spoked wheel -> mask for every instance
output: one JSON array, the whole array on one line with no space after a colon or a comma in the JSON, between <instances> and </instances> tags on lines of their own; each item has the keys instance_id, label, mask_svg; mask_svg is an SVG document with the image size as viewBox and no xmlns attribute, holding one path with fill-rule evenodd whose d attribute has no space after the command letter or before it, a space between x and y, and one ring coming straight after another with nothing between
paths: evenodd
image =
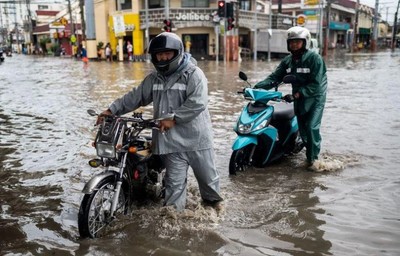
<instances>
[{"instance_id":1,"label":"spoked wheel","mask_svg":"<svg viewBox=\"0 0 400 256\"><path fill-rule=\"evenodd\" d=\"M116 217L121 214L125 214L127 210L127 195L125 190L124 192L124 186L121 187L121 191L118 200L117 208L113 218L110 214L112 202L115 191L115 186L116 184L115 177L109 176L102 180L95 189L92 194L87 194L83 197L78 216L78 225L80 236L83 238L91 237L90 238L100 237L105 232L106 228L112 221Z\"/></svg>"},{"instance_id":2,"label":"spoked wheel","mask_svg":"<svg viewBox=\"0 0 400 256\"><path fill-rule=\"evenodd\" d=\"M230 159L229 168L229 174L232 175L237 175L235 174L239 171L244 171L246 166L250 165L249 164L249 157L250 151L249 153L249 148L241 148L243 149L235 150L233 151Z\"/></svg>"}]
</instances>

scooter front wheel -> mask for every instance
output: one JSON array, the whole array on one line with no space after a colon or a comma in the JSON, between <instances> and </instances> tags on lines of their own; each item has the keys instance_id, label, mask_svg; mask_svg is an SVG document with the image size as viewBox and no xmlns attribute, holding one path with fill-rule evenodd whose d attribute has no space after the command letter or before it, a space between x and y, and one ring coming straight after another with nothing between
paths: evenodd
<instances>
[{"instance_id":1,"label":"scooter front wheel","mask_svg":"<svg viewBox=\"0 0 400 256\"><path fill-rule=\"evenodd\" d=\"M245 169L245 167L249 165L249 150L246 148L241 148L243 149L235 150L233 151L230 159L229 168L229 174L232 175L237 175L235 174L239 171L244 171Z\"/></svg>"},{"instance_id":2,"label":"scooter front wheel","mask_svg":"<svg viewBox=\"0 0 400 256\"><path fill-rule=\"evenodd\" d=\"M82 200L78 216L78 227L81 238L91 238L100 237L114 218L120 214L125 214L127 210L127 191L123 191L127 189L122 186L119 197L116 211L113 216L110 215L112 202L115 191L116 179L114 176L109 176L99 182L99 183L91 194L85 194Z\"/></svg>"}]
</instances>

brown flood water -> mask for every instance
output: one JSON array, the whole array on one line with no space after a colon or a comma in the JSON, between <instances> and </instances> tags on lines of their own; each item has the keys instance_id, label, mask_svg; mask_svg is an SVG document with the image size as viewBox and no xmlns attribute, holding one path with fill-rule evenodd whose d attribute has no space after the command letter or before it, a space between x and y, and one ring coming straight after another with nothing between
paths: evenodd
<instances>
[{"instance_id":1,"label":"brown flood water","mask_svg":"<svg viewBox=\"0 0 400 256\"><path fill-rule=\"evenodd\" d=\"M82 62L65 58L39 57L15 55L0 65L0 255L254 255L400 255L400 181L399 168L400 140L399 87L400 53L380 52L374 54L360 53L351 55L339 53L327 58L329 86L327 102L322 125L322 158L331 171L317 173L307 172L301 164L305 158L304 152L262 169L251 169L234 177L228 176L228 164L235 135L232 129L237 117L246 101L235 93L245 85L238 77L239 70L246 72L251 83L261 80L275 68L279 61L229 63L209 61L198 62L209 80L210 111L212 115L218 166L221 174L221 187L226 209L219 215L213 209L201 207L196 183L190 171L188 209L182 215L170 212L156 204L139 209L123 220L105 238L80 240L78 236L77 216L84 183L96 172L86 164L96 154L90 144L95 132L94 119L86 114L87 109L103 110L113 100L137 85L152 68L150 63L119 63L91 62L85 67ZM289 92L290 88L283 86L282 91ZM152 115L149 107L144 112Z\"/></svg>"}]
</instances>

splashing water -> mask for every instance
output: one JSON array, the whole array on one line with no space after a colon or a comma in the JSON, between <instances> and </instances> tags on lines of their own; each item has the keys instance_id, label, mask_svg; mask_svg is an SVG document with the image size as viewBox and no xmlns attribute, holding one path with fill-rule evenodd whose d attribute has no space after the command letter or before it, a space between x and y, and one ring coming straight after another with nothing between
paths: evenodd
<instances>
[{"instance_id":1,"label":"splashing water","mask_svg":"<svg viewBox=\"0 0 400 256\"><path fill-rule=\"evenodd\" d=\"M331 172L338 171L343 169L347 166L356 164L359 161L357 156L353 155L351 156L334 154L326 152L326 153L321 154L321 159L315 161L313 165L313 171L318 172Z\"/></svg>"}]
</instances>

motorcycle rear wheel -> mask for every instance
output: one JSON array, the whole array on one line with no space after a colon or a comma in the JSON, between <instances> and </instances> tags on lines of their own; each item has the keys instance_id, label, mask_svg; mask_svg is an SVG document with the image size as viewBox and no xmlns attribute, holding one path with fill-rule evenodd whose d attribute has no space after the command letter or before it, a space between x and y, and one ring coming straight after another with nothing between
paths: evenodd
<instances>
[{"instance_id":1,"label":"motorcycle rear wheel","mask_svg":"<svg viewBox=\"0 0 400 256\"><path fill-rule=\"evenodd\" d=\"M232 175L237 175L235 174L239 171L244 171L245 169L245 167L249 165L249 152L248 148L241 148L243 149L235 150L233 151L230 159L229 166L229 174Z\"/></svg>"},{"instance_id":2,"label":"motorcycle rear wheel","mask_svg":"<svg viewBox=\"0 0 400 256\"><path fill-rule=\"evenodd\" d=\"M115 192L116 180L115 176L109 176L99 182L99 183L91 194L85 194L82 200L78 216L78 223L79 233L81 238L92 238L101 237L106 230L107 226L119 215L127 212L128 203L127 198L127 193L125 186L122 186L118 201L117 208L114 216L110 216L111 207L111 203Z\"/></svg>"}]
</instances>

